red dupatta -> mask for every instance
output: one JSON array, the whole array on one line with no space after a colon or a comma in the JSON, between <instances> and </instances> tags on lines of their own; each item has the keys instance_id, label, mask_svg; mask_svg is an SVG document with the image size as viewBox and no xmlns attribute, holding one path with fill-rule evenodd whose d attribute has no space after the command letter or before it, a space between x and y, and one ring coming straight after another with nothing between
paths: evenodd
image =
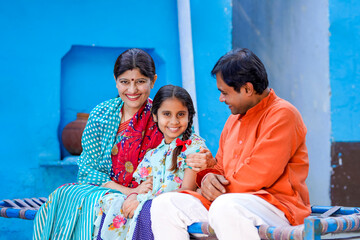
<instances>
[{"instance_id":1,"label":"red dupatta","mask_svg":"<svg viewBox=\"0 0 360 240\"><path fill-rule=\"evenodd\" d=\"M149 98L134 116L133 116L123 134L123 138L117 145L118 151L116 155L112 155L112 168L110 176L112 180L126 187L136 187L135 185L131 186L134 172L147 151L158 146L163 138L162 133L158 129L156 124L154 121L151 112L152 102Z\"/></svg>"}]
</instances>

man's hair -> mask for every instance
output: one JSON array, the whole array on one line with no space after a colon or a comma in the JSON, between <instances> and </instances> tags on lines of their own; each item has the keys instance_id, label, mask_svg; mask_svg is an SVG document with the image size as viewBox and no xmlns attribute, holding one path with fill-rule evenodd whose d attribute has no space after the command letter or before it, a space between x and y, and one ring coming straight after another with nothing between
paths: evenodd
<instances>
[{"instance_id":1,"label":"man's hair","mask_svg":"<svg viewBox=\"0 0 360 240\"><path fill-rule=\"evenodd\" d=\"M252 83L253 87L257 94L262 94L264 90L268 87L268 80L266 70L262 62L253 52L248 49L244 48L240 48L231 51L227 53L218 60L211 72L212 76L216 78L216 74L220 73L225 83L229 86L233 87L235 91L240 92L240 88L248 82Z\"/></svg>"}]
</instances>

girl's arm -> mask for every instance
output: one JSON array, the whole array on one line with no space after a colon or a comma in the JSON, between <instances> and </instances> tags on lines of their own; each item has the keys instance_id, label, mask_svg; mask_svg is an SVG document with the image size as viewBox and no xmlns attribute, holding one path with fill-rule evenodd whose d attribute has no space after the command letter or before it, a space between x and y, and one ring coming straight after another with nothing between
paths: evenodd
<instances>
[{"instance_id":1,"label":"girl's arm","mask_svg":"<svg viewBox=\"0 0 360 240\"><path fill-rule=\"evenodd\" d=\"M182 184L182 186L178 189L174 191L190 190L195 191L197 187L196 182L196 172L189 168L186 168L184 171L184 176Z\"/></svg>"}]
</instances>

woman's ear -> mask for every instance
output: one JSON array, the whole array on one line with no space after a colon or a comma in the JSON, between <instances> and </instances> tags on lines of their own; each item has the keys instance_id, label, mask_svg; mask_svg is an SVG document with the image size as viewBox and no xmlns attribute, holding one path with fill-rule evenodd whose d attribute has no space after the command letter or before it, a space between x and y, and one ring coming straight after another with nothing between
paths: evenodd
<instances>
[{"instance_id":1,"label":"woman's ear","mask_svg":"<svg viewBox=\"0 0 360 240\"><path fill-rule=\"evenodd\" d=\"M153 115L152 113L154 122L157 122L157 117L154 113Z\"/></svg>"},{"instance_id":2,"label":"woman's ear","mask_svg":"<svg viewBox=\"0 0 360 240\"><path fill-rule=\"evenodd\" d=\"M153 80L151 82L151 90L153 88L155 83L157 79L157 74L155 74Z\"/></svg>"},{"instance_id":3,"label":"woman's ear","mask_svg":"<svg viewBox=\"0 0 360 240\"><path fill-rule=\"evenodd\" d=\"M115 76L114 74L115 83L117 80Z\"/></svg>"}]
</instances>

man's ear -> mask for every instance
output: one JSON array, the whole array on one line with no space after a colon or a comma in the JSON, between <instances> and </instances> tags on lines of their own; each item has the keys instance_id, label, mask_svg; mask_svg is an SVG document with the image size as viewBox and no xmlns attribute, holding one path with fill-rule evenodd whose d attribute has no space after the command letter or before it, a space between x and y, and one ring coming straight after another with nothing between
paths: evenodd
<instances>
[{"instance_id":1,"label":"man's ear","mask_svg":"<svg viewBox=\"0 0 360 240\"><path fill-rule=\"evenodd\" d=\"M249 96L253 95L254 93L255 95L255 91L252 83L250 82L246 82L243 86L246 94Z\"/></svg>"}]
</instances>

